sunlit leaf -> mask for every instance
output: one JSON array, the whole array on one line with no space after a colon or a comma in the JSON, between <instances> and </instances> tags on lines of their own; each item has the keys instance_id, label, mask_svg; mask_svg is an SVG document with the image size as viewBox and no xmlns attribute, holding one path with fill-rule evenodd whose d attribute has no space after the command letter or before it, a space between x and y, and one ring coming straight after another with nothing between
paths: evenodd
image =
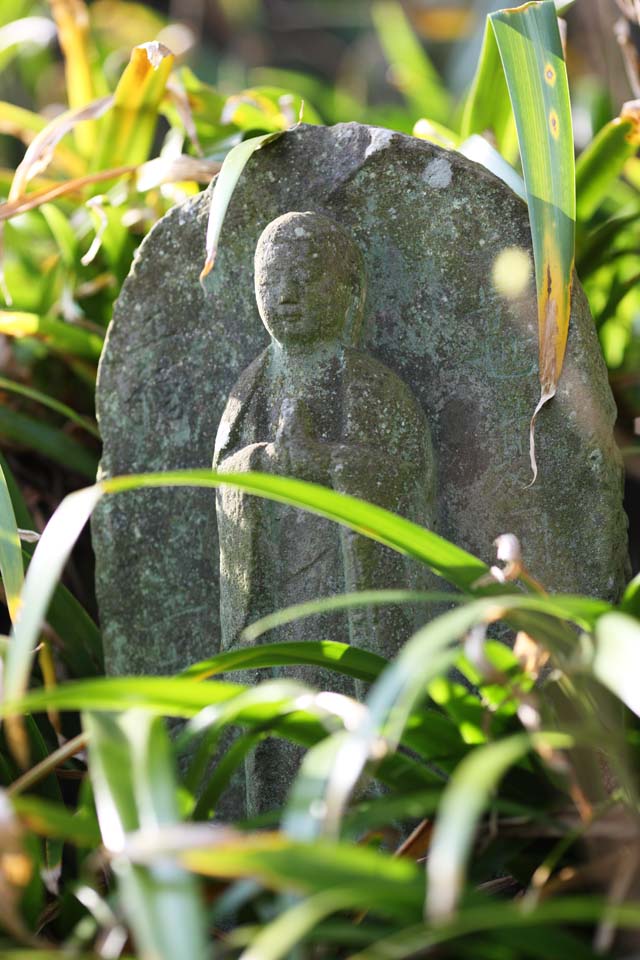
<instances>
[{"instance_id":1,"label":"sunlit leaf","mask_svg":"<svg viewBox=\"0 0 640 960\"><path fill-rule=\"evenodd\" d=\"M218 242L227 209L237 183L248 161L254 152L282 135L282 130L243 141L231 150L225 159L212 191L206 238L206 260L200 275L200 280L202 283L213 267L216 259Z\"/></svg>"},{"instance_id":2,"label":"sunlit leaf","mask_svg":"<svg viewBox=\"0 0 640 960\"><path fill-rule=\"evenodd\" d=\"M140 164L148 159L158 118L158 108L165 91L175 57L162 43L154 41L137 46L133 49L130 60L120 78L113 97L113 108L101 125L99 147L93 162L93 169Z\"/></svg>"},{"instance_id":3,"label":"sunlit leaf","mask_svg":"<svg viewBox=\"0 0 640 960\"><path fill-rule=\"evenodd\" d=\"M89 31L89 13L84 0L49 0L58 31L58 37L64 56L67 93L71 110L83 108L93 100L95 95L92 73L92 56ZM78 145L85 156L89 157L96 144L96 131L93 125L77 129L75 134Z\"/></svg>"},{"instance_id":4,"label":"sunlit leaf","mask_svg":"<svg viewBox=\"0 0 640 960\"><path fill-rule=\"evenodd\" d=\"M463 886L466 863L470 855L477 822L488 802L491 792L509 768L528 752L533 743L540 742L558 748L571 747L573 741L569 735L540 733L532 739L528 734L521 734L477 747L459 764L443 794L430 847L427 869L428 884L427 909L429 917L434 920L448 919L452 914Z\"/></svg>"},{"instance_id":5,"label":"sunlit leaf","mask_svg":"<svg viewBox=\"0 0 640 960\"><path fill-rule=\"evenodd\" d=\"M13 629L6 659L3 684L3 694L6 701L17 700L27 688L35 646L53 592L72 547L100 496L100 488L91 487L69 495L62 503L47 526L36 548L25 580L20 616Z\"/></svg>"},{"instance_id":6,"label":"sunlit leaf","mask_svg":"<svg viewBox=\"0 0 640 960\"><path fill-rule=\"evenodd\" d=\"M461 127L462 138L467 139L474 135L489 137L494 140L499 151L508 163L513 164L518 160L518 140L514 117L496 38L491 21L487 21L484 34L483 43L474 79L464 106Z\"/></svg>"},{"instance_id":7,"label":"sunlit leaf","mask_svg":"<svg viewBox=\"0 0 640 960\"><path fill-rule=\"evenodd\" d=\"M209 956L205 935L204 915L196 880L170 858L157 856L149 866L134 866L124 853L127 833L140 829L161 836L163 829L179 821L175 777L169 741L161 720L136 712L115 717L86 713L83 722L90 739L90 770L103 842L108 850L116 855L112 862L117 877L120 903L132 929L141 957L157 960L173 960L180 956L203 960Z\"/></svg>"},{"instance_id":8,"label":"sunlit leaf","mask_svg":"<svg viewBox=\"0 0 640 960\"><path fill-rule=\"evenodd\" d=\"M217 877L257 877L268 887L283 891L318 892L339 889L352 892L349 899L354 906L367 907L383 914L409 917L419 912L423 894L423 886L417 866L408 860L394 859L389 855L351 845L328 841L305 843L293 840L280 833L263 833L221 837L208 849L195 849L182 852L179 859L197 873ZM184 838L188 842L188 830Z\"/></svg>"},{"instance_id":9,"label":"sunlit leaf","mask_svg":"<svg viewBox=\"0 0 640 960\"><path fill-rule=\"evenodd\" d=\"M0 574L5 593L7 604L12 622L15 622L19 609L21 592L24 579L22 553L14 511L4 472L0 465Z\"/></svg>"},{"instance_id":10,"label":"sunlit leaf","mask_svg":"<svg viewBox=\"0 0 640 960\"><path fill-rule=\"evenodd\" d=\"M575 169L572 124L566 68L553 0L544 0L491 14L489 18L502 63L518 133L518 140L527 194L532 235L537 289L539 329L539 369L541 397L531 423L531 462L534 481L537 474L534 439L535 418L542 406L554 396L562 368L568 333L575 246Z\"/></svg>"},{"instance_id":11,"label":"sunlit leaf","mask_svg":"<svg viewBox=\"0 0 640 960\"><path fill-rule=\"evenodd\" d=\"M335 641L305 641L252 645L224 652L208 660L192 665L180 675L190 679L203 680L222 673L246 669L254 669L292 664L305 664L324 667L358 679L369 681L375 679L388 663L385 659L372 653Z\"/></svg>"},{"instance_id":12,"label":"sunlit leaf","mask_svg":"<svg viewBox=\"0 0 640 960\"><path fill-rule=\"evenodd\" d=\"M526 190L523 180L510 163L505 160L504 156L495 149L484 136L473 134L461 143L457 148L460 153L475 162L481 164L501 179L522 199L526 201Z\"/></svg>"},{"instance_id":13,"label":"sunlit leaf","mask_svg":"<svg viewBox=\"0 0 640 960\"><path fill-rule=\"evenodd\" d=\"M100 334L66 322L37 314L14 311L0 310L0 332L6 336L18 338L27 337L38 337L57 353L64 355L70 354L76 357L95 361L99 359L104 341Z\"/></svg>"},{"instance_id":14,"label":"sunlit leaf","mask_svg":"<svg viewBox=\"0 0 640 960\"><path fill-rule=\"evenodd\" d=\"M34 796L16 796L11 799L13 808L22 824L39 835L59 838L82 847L95 849L100 842L100 833L95 819L88 816L86 811L82 810L72 813L64 804Z\"/></svg>"},{"instance_id":15,"label":"sunlit leaf","mask_svg":"<svg viewBox=\"0 0 640 960\"><path fill-rule=\"evenodd\" d=\"M576 163L576 179L577 217L580 222L589 219L607 195L607 187L621 172L626 161L637 153L640 142L640 100L625 103L619 116L605 125L581 153Z\"/></svg>"},{"instance_id":16,"label":"sunlit leaf","mask_svg":"<svg viewBox=\"0 0 640 960\"><path fill-rule=\"evenodd\" d=\"M640 624L637 619L625 613L611 612L597 620L595 631L595 649L591 668L595 676L633 711L640 716L640 684L638 680L640 668Z\"/></svg>"}]
</instances>

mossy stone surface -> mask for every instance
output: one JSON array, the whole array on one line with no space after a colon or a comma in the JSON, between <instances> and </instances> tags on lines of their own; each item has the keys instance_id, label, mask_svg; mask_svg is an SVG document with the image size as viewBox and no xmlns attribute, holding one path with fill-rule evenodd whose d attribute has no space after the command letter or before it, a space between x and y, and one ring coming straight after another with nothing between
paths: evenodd
<instances>
[{"instance_id":1,"label":"mossy stone surface","mask_svg":"<svg viewBox=\"0 0 640 960\"><path fill-rule=\"evenodd\" d=\"M291 210L323 212L346 227L363 252L367 275L363 347L408 386L427 416L437 460L437 531L490 562L495 536L509 531L520 538L528 568L550 589L615 598L623 583L627 560L621 462L613 440L614 406L586 298L576 281L567 357L557 396L540 414L537 433L538 481L529 488L528 422L538 398L536 306L533 279L515 299L506 298L493 284L493 269L500 252L513 247L532 255L526 207L501 181L465 158L413 138L353 123L329 128L302 125L256 153L242 175L224 223L216 266L203 291L197 279L203 263L209 191L170 211L144 241L117 303L100 368L97 407L104 446L103 475L210 466L218 425L233 383L269 343L254 302L253 257L258 238L269 221ZM112 673L171 673L218 651L220 643L217 533L214 493L181 489L131 493L104 500L93 521L98 593L108 669Z\"/></svg>"}]
</instances>

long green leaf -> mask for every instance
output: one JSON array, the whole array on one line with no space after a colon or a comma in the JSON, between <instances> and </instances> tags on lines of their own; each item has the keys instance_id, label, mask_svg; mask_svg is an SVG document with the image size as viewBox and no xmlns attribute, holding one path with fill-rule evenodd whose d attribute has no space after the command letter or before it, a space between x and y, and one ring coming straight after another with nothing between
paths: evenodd
<instances>
[{"instance_id":1,"label":"long green leaf","mask_svg":"<svg viewBox=\"0 0 640 960\"><path fill-rule=\"evenodd\" d=\"M598 619L595 630L595 651L591 668L597 679L618 697L635 713L640 717L640 624L637 619L625 613L611 612Z\"/></svg>"},{"instance_id":2,"label":"long green leaf","mask_svg":"<svg viewBox=\"0 0 640 960\"><path fill-rule=\"evenodd\" d=\"M67 405L46 394L25 385L0 376L0 390L5 390L22 396L48 407L71 421L98 439L100 439L99 429L87 418L79 414Z\"/></svg>"},{"instance_id":3,"label":"long green leaf","mask_svg":"<svg viewBox=\"0 0 640 960\"><path fill-rule=\"evenodd\" d=\"M299 664L321 666L352 677L369 682L373 681L388 664L385 659L374 654L336 641L306 641L262 644L224 652L209 660L194 664L180 675L186 678L201 680L223 673L240 670Z\"/></svg>"},{"instance_id":4,"label":"long green leaf","mask_svg":"<svg viewBox=\"0 0 640 960\"><path fill-rule=\"evenodd\" d=\"M321 841L306 843L293 840L280 833L259 833L252 835L223 838L208 849L185 850L179 858L191 869L202 874L222 878L257 877L267 886L275 890L318 893L334 889L350 890L352 894L351 904L363 908L373 907L377 912L404 917L419 914L422 905L423 883L417 866L408 860L394 858L389 855L344 843Z\"/></svg>"},{"instance_id":5,"label":"long green leaf","mask_svg":"<svg viewBox=\"0 0 640 960\"><path fill-rule=\"evenodd\" d=\"M24 413L20 413L6 406L0 408L0 436L12 442L37 451L67 469L75 471L89 480L94 480L99 460L96 454L79 443L61 429L47 424Z\"/></svg>"},{"instance_id":6,"label":"long green leaf","mask_svg":"<svg viewBox=\"0 0 640 960\"><path fill-rule=\"evenodd\" d=\"M620 174L626 161L637 153L640 142L640 105L637 100L624 105L620 116L609 122L601 129L593 140L581 153L576 164L576 183L577 215L578 221L585 221L589 219L607 196L607 187Z\"/></svg>"},{"instance_id":7,"label":"long green leaf","mask_svg":"<svg viewBox=\"0 0 640 960\"><path fill-rule=\"evenodd\" d=\"M500 152L508 163L512 164L517 160L518 152L517 134L506 82L494 31L489 19L486 24L482 47L475 76L464 106L461 128L462 138L466 140L473 135L484 135L489 134L493 137Z\"/></svg>"},{"instance_id":8,"label":"long green leaf","mask_svg":"<svg viewBox=\"0 0 640 960\"><path fill-rule=\"evenodd\" d=\"M166 486L191 486L214 488L226 483L244 491L303 508L345 525L398 551L412 556L461 589L481 592L475 582L487 574L487 566L478 559L432 532L379 507L307 482L258 473L234 474L219 474L211 470L187 470L113 478L67 496L54 515L37 546L25 580L22 603L28 611L17 626L12 646L13 658L8 665L5 690L7 699L17 700L25 690L37 637L63 566L90 513L103 495ZM554 610L552 606L558 599L527 598L528 609L568 616L562 608ZM480 588L487 593L508 592L509 587L496 585ZM580 598L568 598L573 610L579 610ZM584 602L586 616L590 610L588 602Z\"/></svg>"},{"instance_id":9,"label":"long green leaf","mask_svg":"<svg viewBox=\"0 0 640 960\"><path fill-rule=\"evenodd\" d=\"M519 148L527 193L533 244L538 302L540 401L532 419L531 438L531 459L534 481L537 474L533 428L537 412L555 393L562 368L568 333L575 248L575 167L571 112L566 68L553 0L535 1L514 9L498 11L489 16L502 64L517 128Z\"/></svg>"},{"instance_id":10,"label":"long green leaf","mask_svg":"<svg viewBox=\"0 0 640 960\"><path fill-rule=\"evenodd\" d=\"M97 714L84 715L84 725L90 737L90 770L103 841L108 850L116 855L112 864L118 880L120 904L133 931L137 947L145 960L173 960L181 956L202 960L211 956L205 934L204 915L196 880L170 858L159 856L148 866L138 866L131 863L124 853L127 833L141 829L150 834L161 835L163 829L178 822L177 785L172 767L171 748L161 720L135 711L116 718Z\"/></svg>"},{"instance_id":11,"label":"long green leaf","mask_svg":"<svg viewBox=\"0 0 640 960\"><path fill-rule=\"evenodd\" d=\"M451 98L413 29L401 4L395 0L379 0L371 5L371 14L378 38L391 68L393 81L407 101L415 115L426 116L437 122L449 123L452 110Z\"/></svg>"},{"instance_id":12,"label":"long green leaf","mask_svg":"<svg viewBox=\"0 0 640 960\"><path fill-rule=\"evenodd\" d=\"M2 466L0 464L0 574L5 593L7 604L12 622L16 620L19 611L20 599L24 578L21 546L12 502Z\"/></svg>"},{"instance_id":13,"label":"long green leaf","mask_svg":"<svg viewBox=\"0 0 640 960\"><path fill-rule=\"evenodd\" d=\"M532 738L526 734L520 734L475 748L458 766L443 794L427 861L428 892L427 897L427 913L432 920L448 919L452 915L464 881L466 863L470 853L477 822L489 799L491 793L508 769L524 756L535 742L562 749L573 744L572 737L560 733L554 734L539 733Z\"/></svg>"},{"instance_id":14,"label":"long green leaf","mask_svg":"<svg viewBox=\"0 0 640 960\"><path fill-rule=\"evenodd\" d=\"M598 897L571 898L567 897L558 897L542 902L533 909L524 903L509 903L502 900L495 903L474 904L463 910L450 922L435 926L422 923L396 933L350 956L349 960L406 960L432 952L440 944L444 944L457 938L508 927L519 929L525 936L527 927L557 925L561 928L576 924L594 924L601 920L605 907L613 923L624 928L637 930L640 926L640 902L633 902L612 906Z\"/></svg>"},{"instance_id":15,"label":"long green leaf","mask_svg":"<svg viewBox=\"0 0 640 960\"><path fill-rule=\"evenodd\" d=\"M93 486L69 495L62 503L47 526L35 550L25 581L22 597L21 615L13 629L5 665L3 692L6 700L16 700L21 697L27 687L35 647L46 612L57 582L70 552L77 538L101 494L100 487Z\"/></svg>"}]
</instances>

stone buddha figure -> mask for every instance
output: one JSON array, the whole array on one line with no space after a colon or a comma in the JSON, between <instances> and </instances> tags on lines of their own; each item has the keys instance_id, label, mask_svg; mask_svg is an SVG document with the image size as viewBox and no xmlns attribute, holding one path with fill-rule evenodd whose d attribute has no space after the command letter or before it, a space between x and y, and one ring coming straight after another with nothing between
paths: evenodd
<instances>
[{"instance_id":1,"label":"stone buddha figure","mask_svg":"<svg viewBox=\"0 0 640 960\"><path fill-rule=\"evenodd\" d=\"M344 228L323 214L308 212L284 214L268 225L259 239L255 256L255 290L260 315L272 343L244 371L233 388L220 423L215 446L214 468L221 472L261 471L311 481L382 506L428 527L433 527L435 504L434 458L426 415L406 384L392 371L358 347L365 297L365 270L361 251ZM227 650L242 644L242 630L259 617L295 603L350 591L381 588L425 588L427 572L416 562L326 519L223 486L217 493L217 518L219 531L222 645ZM418 625L419 609L412 606L387 606L314 616L285 625L269 635L269 640L340 640L392 658ZM283 742L265 741L257 750L248 773L250 813L261 812L280 801L299 761L298 750ZM360 692L357 681L301 666L285 673L322 687L355 696Z\"/></svg>"}]
</instances>

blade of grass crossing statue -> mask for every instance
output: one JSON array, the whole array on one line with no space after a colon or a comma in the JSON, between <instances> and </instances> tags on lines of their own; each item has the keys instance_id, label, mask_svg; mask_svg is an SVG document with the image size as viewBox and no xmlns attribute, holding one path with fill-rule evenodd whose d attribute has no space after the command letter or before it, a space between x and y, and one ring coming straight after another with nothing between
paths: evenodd
<instances>
[{"instance_id":1,"label":"blade of grass crossing statue","mask_svg":"<svg viewBox=\"0 0 640 960\"><path fill-rule=\"evenodd\" d=\"M532 418L530 447L533 482L537 475L534 436L535 419L542 406L554 396L562 368L568 332L575 243L575 164L568 82L554 3L549 0L491 14L490 18L502 64L516 124L528 202L534 254L538 303L540 399Z\"/></svg>"}]
</instances>

